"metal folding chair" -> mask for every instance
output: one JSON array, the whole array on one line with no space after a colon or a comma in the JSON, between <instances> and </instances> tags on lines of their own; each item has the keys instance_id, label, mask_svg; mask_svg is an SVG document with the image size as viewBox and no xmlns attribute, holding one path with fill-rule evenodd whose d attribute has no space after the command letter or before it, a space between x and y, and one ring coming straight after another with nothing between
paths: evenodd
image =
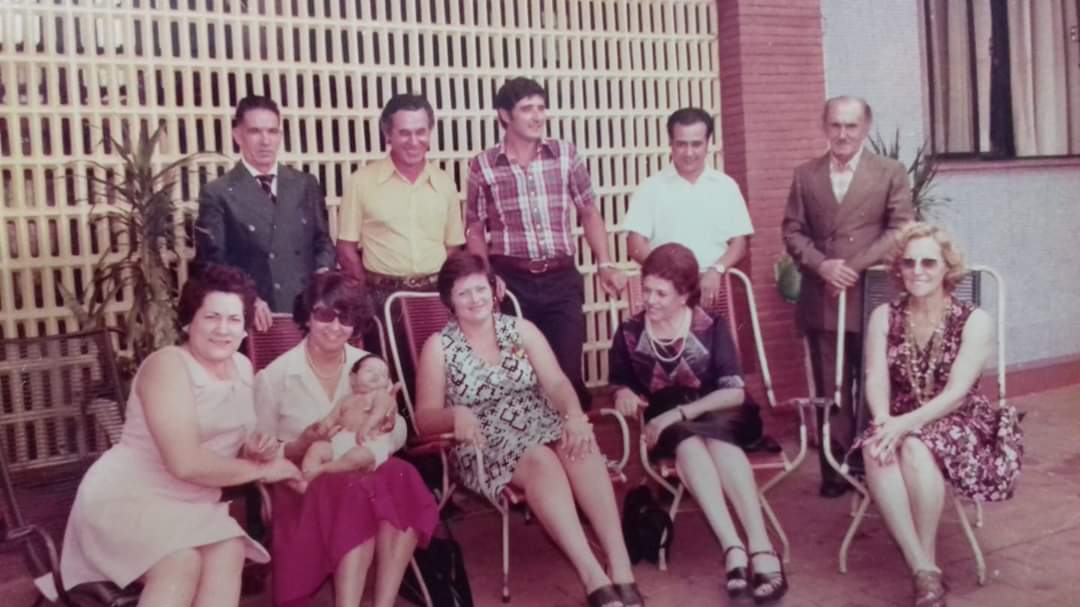
<instances>
[{"instance_id":1,"label":"metal folding chair","mask_svg":"<svg viewBox=\"0 0 1080 607\"><path fill-rule=\"evenodd\" d=\"M450 313L442 303L437 293L401 291L393 294L386 300L384 321L390 332L388 338L396 371L401 377L403 368L402 357L409 356L415 365L424 344L430 336L440 331L450 319ZM509 579L509 518L510 506L524 503L524 494L508 485L495 499L486 499L501 516L502 546L502 570L503 580L501 594L502 602L510 602ZM443 435L434 437L421 437L416 449L423 451L437 451L442 459L443 479L439 505L440 509L447 503L457 486L450 480L445 449L452 441L452 436ZM622 432L623 446L621 459L608 462L608 468L614 482L626 480L623 470L629 458L628 426L622 416L612 409L602 409L588 413L588 417L594 421L606 416L614 419ZM402 352L395 337L392 310L395 306L399 308L407 352ZM401 392L410 416L415 424L415 413L413 397L404 386ZM487 487L481 450L477 448L476 453L482 484ZM508 291L507 296L517 317L521 317L521 307L516 297Z\"/></svg>"},{"instance_id":2,"label":"metal folding chair","mask_svg":"<svg viewBox=\"0 0 1080 607\"><path fill-rule=\"evenodd\" d=\"M108 332L103 330L69 335L0 340L0 442L0 474L3 517L0 521L0 543L22 544L34 577L49 575L62 605L133 605L138 599L138 584L122 590L110 582L86 582L66 591L59 570L59 548L80 481L91 464L119 439L123 423L123 395Z\"/></svg>"},{"instance_id":3,"label":"metal folding chair","mask_svg":"<svg viewBox=\"0 0 1080 607\"><path fill-rule=\"evenodd\" d=\"M767 520L781 543L784 562L790 562L790 549L789 540L765 494L775 487L795 470L806 457L808 449L807 421L813 414L811 402L793 401L799 417L799 448L792 457L786 449L777 454L748 454L754 471L776 471L759 485L759 498ZM765 390L768 404L771 409L778 408L760 329L752 283L744 273L732 267L726 271L722 279L722 287L716 299L702 304L710 313L719 315L726 321L737 351L742 359L738 338L738 325L732 294L732 275L740 282L744 290L760 373ZM681 483L674 461L662 460L655 467L649 460L643 433L639 441L640 461L647 475L673 496L669 514L673 522L685 493L685 485ZM629 277L627 284L627 315L634 315L644 308L641 276L636 274ZM621 321L619 300L611 299L610 316L613 336ZM666 549L660 548L659 569L667 570ZM638 414L638 423L644 427L643 413Z\"/></svg>"},{"instance_id":4,"label":"metal folding chair","mask_svg":"<svg viewBox=\"0 0 1080 607\"><path fill-rule=\"evenodd\" d=\"M995 365L998 384L998 406L1006 405L1005 362L1005 285L999 273L986 266L977 265L971 267L952 293L957 299L980 306L982 301L983 275L990 276L995 283L996 349ZM850 545L872 501L869 491L862 479L853 474L846 461L840 462L830 448L830 411L828 407L824 413L821 445L829 464L856 489L853 506L853 519L843 539L839 554L839 572L847 573L847 558ZM882 304L891 302L900 295L900 291L884 266L876 266L867 270L864 277L862 325L864 333L873 309ZM985 559L965 510L961 496L952 493L954 507L965 536L972 549L975 558L978 583L982 586L986 581L986 568ZM844 340L846 301L846 291L839 296L837 329L836 392L827 407L840 406L843 375ZM975 528L983 525L982 503L973 499L976 516ZM855 402L860 407L865 408L865 396L861 382Z\"/></svg>"}]
</instances>

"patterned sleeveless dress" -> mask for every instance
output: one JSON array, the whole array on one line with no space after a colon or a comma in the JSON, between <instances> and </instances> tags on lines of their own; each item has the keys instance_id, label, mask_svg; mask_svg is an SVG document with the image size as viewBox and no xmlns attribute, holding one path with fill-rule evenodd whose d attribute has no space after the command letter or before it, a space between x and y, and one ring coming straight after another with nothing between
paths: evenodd
<instances>
[{"instance_id":1,"label":"patterned sleeveless dress","mask_svg":"<svg viewBox=\"0 0 1080 607\"><path fill-rule=\"evenodd\" d=\"M487 496L494 500L510 481L517 464L526 451L535 445L550 443L559 439L562 433L562 420L541 389L536 373L526 355L515 317L495 314L496 339L500 352L499 365L490 365L475 354L456 321L452 319L440 333L446 379L447 406L465 406L470 408L478 418L486 443L482 451L488 487ZM457 445L448 453L457 480L470 490L484 494L479 474L474 447L470 445Z\"/></svg>"},{"instance_id":2,"label":"patterned sleeveless dress","mask_svg":"<svg viewBox=\"0 0 1080 607\"><path fill-rule=\"evenodd\" d=\"M977 380L968 391L962 404L947 415L927 424L913 433L923 441L933 454L946 480L963 496L981 501L1000 501L1012 497L1020 471L1023 452L1023 438L1015 407L998 407L980 393ZM929 372L933 382L933 394L939 394L948 382L950 371L959 353L964 327L975 306L953 299L943 332L944 344L937 365L930 371L932 345L922 349L911 346L907 338L906 318L907 300L906 296L890 304L887 340L887 355L891 392L890 414L897 416L921 407L911 376L922 377Z\"/></svg>"}]
</instances>

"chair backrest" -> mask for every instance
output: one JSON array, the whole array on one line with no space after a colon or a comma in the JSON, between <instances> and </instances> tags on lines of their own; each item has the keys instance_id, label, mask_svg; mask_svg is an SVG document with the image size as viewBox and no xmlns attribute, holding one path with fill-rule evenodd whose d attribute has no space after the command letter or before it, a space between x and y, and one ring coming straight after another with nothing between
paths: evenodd
<instances>
[{"instance_id":1,"label":"chair backrest","mask_svg":"<svg viewBox=\"0 0 1080 607\"><path fill-rule=\"evenodd\" d=\"M733 278L741 283L745 294L759 367L769 406L776 406L776 400L760 327L752 284L747 276L738 269L732 268L726 271L722 278L721 288L714 300L701 302L701 306L709 312L723 318L726 322L740 361L742 357L737 331L739 324L735 306L732 286ZM627 296L627 315L631 316L640 312L644 307L644 301L641 275L636 273L628 276L626 292ZM615 299L610 299L610 315L611 331L613 336L621 321L619 301Z\"/></svg>"},{"instance_id":2,"label":"chair backrest","mask_svg":"<svg viewBox=\"0 0 1080 607\"><path fill-rule=\"evenodd\" d=\"M992 279L996 287L994 305L992 309L983 309L996 316L996 356L993 362L998 382L998 398L1001 403L1005 402L1005 381L1004 284L999 274L987 266L975 265L969 267L968 271L960 280L952 294L961 302L968 302L983 308L983 287L987 276ZM902 293L900 286L890 274L889 269L884 266L875 266L865 271L864 276L862 298L862 316L861 321L864 334L869 322L870 315L876 307L896 300ZM865 408L865 398L862 382L858 382L858 402ZM838 365L838 374L843 366ZM843 353L838 352L838 360ZM860 363L860 377L862 372Z\"/></svg>"},{"instance_id":3,"label":"chair backrest","mask_svg":"<svg viewBox=\"0 0 1080 607\"><path fill-rule=\"evenodd\" d=\"M273 314L273 322L270 328L265 332L251 331L245 345L245 352L252 363L255 373L264 368L279 356L296 346L304 338L304 332L294 321L290 314ZM382 344L382 352L385 352L385 338L381 321L375 316L370 319L374 322L379 339ZM348 342L360 349L364 346L362 336L358 336Z\"/></svg>"},{"instance_id":4,"label":"chair backrest","mask_svg":"<svg viewBox=\"0 0 1080 607\"><path fill-rule=\"evenodd\" d=\"M388 337L387 341L390 349L397 377L404 377L404 357L411 361L413 369L417 369L417 363L422 347L430 336L442 330L450 320L450 312L442 302L438 294L431 292L401 291L391 294L386 301L384 309L384 319ZM415 395L410 394L407 386L403 385L401 392L411 419L415 424L414 401ZM406 351L401 352L396 333L399 329L393 318L392 310L396 307L400 313L400 330L403 334ZM516 316L521 317L521 306L515 295L507 291L506 296L510 302Z\"/></svg>"},{"instance_id":5,"label":"chair backrest","mask_svg":"<svg viewBox=\"0 0 1080 607\"><path fill-rule=\"evenodd\" d=\"M123 424L123 394L108 331L100 331L68 335L0 340L0 465L4 509L14 527L35 522L59 541L79 482L84 472L95 459L119 439Z\"/></svg>"}]
</instances>

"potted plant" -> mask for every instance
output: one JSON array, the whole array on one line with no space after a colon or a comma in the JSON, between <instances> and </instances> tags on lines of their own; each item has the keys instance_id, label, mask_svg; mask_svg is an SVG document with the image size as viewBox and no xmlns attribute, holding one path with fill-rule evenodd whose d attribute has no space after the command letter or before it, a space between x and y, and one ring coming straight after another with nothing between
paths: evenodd
<instances>
[{"instance_id":1,"label":"potted plant","mask_svg":"<svg viewBox=\"0 0 1080 607\"><path fill-rule=\"evenodd\" d=\"M144 358L157 349L177 342L175 268L177 263L178 219L182 211L174 192L177 170L201 154L188 155L162 167L155 159L156 151L165 133L164 124L158 126L151 132L145 123L141 124L136 142L132 142L126 123L119 141L107 133L103 144L118 155L118 163L107 165L92 161L86 178L91 185L89 200L89 222L93 230L103 226L108 236L107 244L94 266L90 283L82 301L61 286L65 302L75 315L81 329L104 327L110 304L130 295L129 306L116 326L122 341L131 349L131 360L122 361L121 368L131 374Z\"/></svg>"}]
</instances>

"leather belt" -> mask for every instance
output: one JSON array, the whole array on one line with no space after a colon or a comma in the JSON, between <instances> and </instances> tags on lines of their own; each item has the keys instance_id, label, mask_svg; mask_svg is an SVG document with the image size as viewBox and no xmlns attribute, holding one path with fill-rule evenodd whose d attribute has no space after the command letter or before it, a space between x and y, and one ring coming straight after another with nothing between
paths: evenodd
<instances>
[{"instance_id":1,"label":"leather belt","mask_svg":"<svg viewBox=\"0 0 1080 607\"><path fill-rule=\"evenodd\" d=\"M541 259L532 259L499 255L491 255L489 258L492 265L496 268L500 267L533 274L541 274L573 268L575 264L574 257L570 255Z\"/></svg>"},{"instance_id":2,"label":"leather belt","mask_svg":"<svg viewBox=\"0 0 1080 607\"><path fill-rule=\"evenodd\" d=\"M375 272L365 269L365 277L368 284L372 287L385 290L425 290L434 288L437 281L437 274L426 274L403 276L388 275Z\"/></svg>"}]
</instances>

